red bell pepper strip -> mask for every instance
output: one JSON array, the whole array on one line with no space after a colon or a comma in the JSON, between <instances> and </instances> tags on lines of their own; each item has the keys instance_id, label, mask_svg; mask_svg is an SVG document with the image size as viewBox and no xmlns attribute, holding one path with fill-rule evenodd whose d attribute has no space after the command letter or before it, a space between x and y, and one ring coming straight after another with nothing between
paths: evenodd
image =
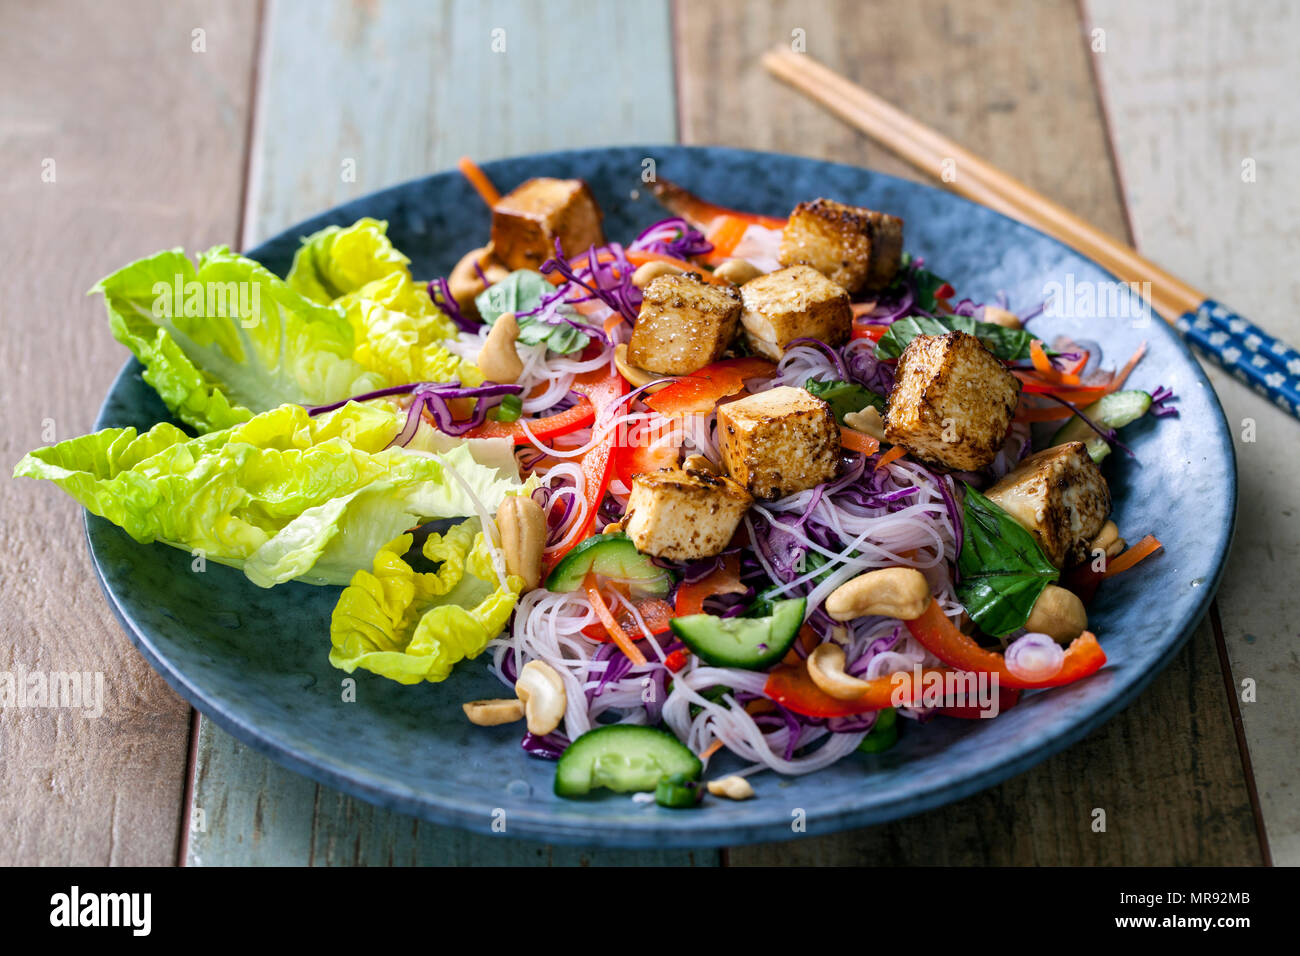
<instances>
[{"instance_id":1,"label":"red bell pepper strip","mask_svg":"<svg viewBox=\"0 0 1300 956\"><path fill-rule=\"evenodd\" d=\"M684 649L678 649L668 654L664 660L664 666L670 671L674 673L680 672L686 665L689 659L689 652Z\"/></svg>"},{"instance_id":2,"label":"red bell pepper strip","mask_svg":"<svg viewBox=\"0 0 1300 956\"><path fill-rule=\"evenodd\" d=\"M965 704L939 707L938 712L944 715L961 719L983 719L988 712L985 708L974 705ZM1021 694L1020 689L998 686L998 713L1014 707L1019 701Z\"/></svg>"},{"instance_id":3,"label":"red bell pepper strip","mask_svg":"<svg viewBox=\"0 0 1300 956\"><path fill-rule=\"evenodd\" d=\"M619 441L619 429L608 427L616 408L627 392L627 383L619 373L607 365L576 375L571 389L587 398L596 411L595 426L597 434L604 428L606 433L581 457L581 468L584 476L583 495L587 505L587 515L569 547L547 557L544 570L547 574L573 546L592 535L600 506L604 498L612 476L614 453Z\"/></svg>"},{"instance_id":4,"label":"red bell pepper strip","mask_svg":"<svg viewBox=\"0 0 1300 956\"><path fill-rule=\"evenodd\" d=\"M620 443L615 452L615 475L626 485L630 487L633 476L675 466L684 440L684 431L671 420L661 419L638 423L635 433L629 429L628 442ZM667 425L667 430L660 434L655 426L662 423Z\"/></svg>"},{"instance_id":5,"label":"red bell pepper strip","mask_svg":"<svg viewBox=\"0 0 1300 956\"><path fill-rule=\"evenodd\" d=\"M722 567L693 584L683 583L678 586L675 601L675 616L682 617L703 612L705 599L721 594L744 593L749 589L740 581L740 562L739 555L731 554L724 559Z\"/></svg>"},{"instance_id":6,"label":"red bell pepper strip","mask_svg":"<svg viewBox=\"0 0 1300 956\"><path fill-rule=\"evenodd\" d=\"M810 717L845 717L894 706L894 697L896 690L900 692L902 701L906 702L913 697L913 672L904 672L864 681L863 695L853 699L840 699L827 694L816 685L808 673L806 661L800 661L796 664L782 664L771 670L763 690L767 696L793 712ZM922 671L923 684L932 674L942 681L946 672L942 669L927 668Z\"/></svg>"},{"instance_id":7,"label":"red bell pepper strip","mask_svg":"<svg viewBox=\"0 0 1300 956\"><path fill-rule=\"evenodd\" d=\"M920 617L906 622L909 631L925 648L947 665L963 671L984 672L996 675L1000 685L1011 688L1026 689L1053 687L1068 684L1093 674L1106 663L1106 655L1091 632L1084 632L1066 649L1061 670L1050 678L1030 681L1014 675L1007 668L1003 654L980 647L974 640L957 629L943 613L937 602L933 599Z\"/></svg>"},{"instance_id":8,"label":"red bell pepper strip","mask_svg":"<svg viewBox=\"0 0 1300 956\"><path fill-rule=\"evenodd\" d=\"M634 606L652 635L664 634L670 630L670 621L674 614L673 606L659 597L632 601ZM627 608L623 607L615 615L615 620L624 631L636 635L638 640L644 635L636 619ZM584 635L593 640L604 643L609 640L608 630L601 624L591 624L582 629Z\"/></svg>"},{"instance_id":9,"label":"red bell pepper strip","mask_svg":"<svg viewBox=\"0 0 1300 956\"><path fill-rule=\"evenodd\" d=\"M775 364L767 360L753 357L720 360L686 376L679 377L671 384L644 399L646 405L662 414L673 416L714 411L720 400L742 391L746 379L769 377L775 373Z\"/></svg>"},{"instance_id":10,"label":"red bell pepper strip","mask_svg":"<svg viewBox=\"0 0 1300 956\"><path fill-rule=\"evenodd\" d=\"M532 435L540 441L545 441L571 433L591 424L595 420L596 411L590 400L584 394L576 405L562 412L540 419L531 419L526 422ZM531 444L520 420L512 422L487 421L465 435L470 438L509 438L516 445Z\"/></svg>"},{"instance_id":11,"label":"red bell pepper strip","mask_svg":"<svg viewBox=\"0 0 1300 956\"><path fill-rule=\"evenodd\" d=\"M610 639L635 665L642 666L647 663L647 659L628 634L619 624L605 602L597 586L594 574L589 573L582 584L590 603L608 632Z\"/></svg>"}]
</instances>

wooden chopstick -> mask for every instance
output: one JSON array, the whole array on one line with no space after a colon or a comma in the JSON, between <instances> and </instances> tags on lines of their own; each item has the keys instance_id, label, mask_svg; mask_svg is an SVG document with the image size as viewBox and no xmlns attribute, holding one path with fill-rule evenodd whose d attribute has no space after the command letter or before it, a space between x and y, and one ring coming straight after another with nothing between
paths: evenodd
<instances>
[{"instance_id":1,"label":"wooden chopstick","mask_svg":"<svg viewBox=\"0 0 1300 956\"><path fill-rule=\"evenodd\" d=\"M950 190L1052 235L1107 268L1122 281L1137 284L1156 312L1172 324L1182 315L1195 311L1208 297L1144 257L1128 245L1103 232L1056 203L809 57L780 47L763 55L763 66L778 77L924 171L943 181ZM950 168L956 175L944 177L945 168Z\"/></svg>"}]
</instances>

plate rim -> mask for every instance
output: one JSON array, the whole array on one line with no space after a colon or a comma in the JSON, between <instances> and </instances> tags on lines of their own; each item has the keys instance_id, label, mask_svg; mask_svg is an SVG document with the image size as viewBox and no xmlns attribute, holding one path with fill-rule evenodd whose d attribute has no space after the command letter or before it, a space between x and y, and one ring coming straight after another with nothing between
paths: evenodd
<instances>
[{"instance_id":1,"label":"plate rim","mask_svg":"<svg viewBox=\"0 0 1300 956\"><path fill-rule=\"evenodd\" d=\"M585 824L553 818L547 809L511 810L511 837L568 845L620 848L673 847L722 847L823 835L910 817L998 785L1077 743L1131 704L1181 651L1206 614L1225 573L1237 525L1239 481L1236 451L1220 397L1186 341L1171 327L1169 335L1197 373L1217 416L1209 429L1226 449L1228 521L1215 557L1213 573L1188 613L1177 624L1177 636L1146 669L1112 694L1105 703L1054 736L1017 751L960 780L940 783L923 791L854 808L807 809L807 828L795 834L787 821L738 823L734 829L722 825L710 830L683 829L657 823L634 827L610 827L597 819ZM137 624L107 582L95 544L93 521L100 521L83 508L83 526L95 576L109 606L133 645L160 676L195 709L234 737L292 771L386 809L475 832L491 833L491 811L468 810L460 799L403 785L393 777L378 779L368 769L344 766L336 757L313 761L275 733L243 718L172 665ZM481 164L488 173L499 164L523 161L550 162L620 150L640 151L651 156L667 153L727 153L751 162L766 157L830 166L941 195L1029 231L1088 263L1116 282L1121 281L1109 269L1045 232L937 187L860 166L787 153L714 146L623 144L513 155ZM456 171L449 168L409 179L325 209L260 241L246 255L289 234L316 228L319 221ZM139 362L131 355L119 371L97 411L94 429L113 427L105 420L114 396L126 378L139 372Z\"/></svg>"}]
</instances>

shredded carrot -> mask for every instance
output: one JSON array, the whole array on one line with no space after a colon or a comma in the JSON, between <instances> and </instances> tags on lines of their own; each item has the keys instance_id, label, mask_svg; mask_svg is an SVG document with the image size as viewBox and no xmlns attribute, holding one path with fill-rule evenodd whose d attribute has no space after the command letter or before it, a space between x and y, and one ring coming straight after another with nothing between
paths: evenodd
<instances>
[{"instance_id":1,"label":"shredded carrot","mask_svg":"<svg viewBox=\"0 0 1300 956\"><path fill-rule=\"evenodd\" d=\"M906 449L899 445L895 445L888 451L881 455L873 470L878 470L906 454Z\"/></svg>"},{"instance_id":2,"label":"shredded carrot","mask_svg":"<svg viewBox=\"0 0 1300 956\"><path fill-rule=\"evenodd\" d=\"M589 574L585 580L583 585L590 603L608 632L612 641L635 665L642 666L648 662L645 656L622 627L617 622L596 586L593 576Z\"/></svg>"},{"instance_id":3,"label":"shredded carrot","mask_svg":"<svg viewBox=\"0 0 1300 956\"><path fill-rule=\"evenodd\" d=\"M1030 345L1030 356L1034 368L1046 378L1055 377L1059 374L1044 351L1041 340L1033 339Z\"/></svg>"},{"instance_id":4,"label":"shredded carrot","mask_svg":"<svg viewBox=\"0 0 1300 956\"><path fill-rule=\"evenodd\" d=\"M757 698L744 705L745 712L751 715L758 715L775 712L777 707L774 702L766 698Z\"/></svg>"},{"instance_id":5,"label":"shredded carrot","mask_svg":"<svg viewBox=\"0 0 1300 956\"><path fill-rule=\"evenodd\" d=\"M1109 563L1102 577L1108 578L1132 567L1164 546L1154 535L1148 534Z\"/></svg>"},{"instance_id":6,"label":"shredded carrot","mask_svg":"<svg viewBox=\"0 0 1300 956\"><path fill-rule=\"evenodd\" d=\"M1143 357L1147 348L1147 343L1144 341L1138 348L1126 364L1106 386L1111 393L1122 386L1130 374Z\"/></svg>"},{"instance_id":7,"label":"shredded carrot","mask_svg":"<svg viewBox=\"0 0 1300 956\"><path fill-rule=\"evenodd\" d=\"M458 168L487 205L492 208L501 198L500 194L487 176L468 156L459 158Z\"/></svg>"},{"instance_id":8,"label":"shredded carrot","mask_svg":"<svg viewBox=\"0 0 1300 956\"><path fill-rule=\"evenodd\" d=\"M871 455L878 451L880 446L878 440L853 429L840 427L842 446L866 455Z\"/></svg>"},{"instance_id":9,"label":"shredded carrot","mask_svg":"<svg viewBox=\"0 0 1300 956\"><path fill-rule=\"evenodd\" d=\"M722 216L715 220L708 239L714 247L709 255L711 261L720 261L732 256L749 226L748 222L738 216Z\"/></svg>"},{"instance_id":10,"label":"shredded carrot","mask_svg":"<svg viewBox=\"0 0 1300 956\"><path fill-rule=\"evenodd\" d=\"M706 760L721 749L724 745L722 739L715 739L715 741L698 754L699 760Z\"/></svg>"}]
</instances>

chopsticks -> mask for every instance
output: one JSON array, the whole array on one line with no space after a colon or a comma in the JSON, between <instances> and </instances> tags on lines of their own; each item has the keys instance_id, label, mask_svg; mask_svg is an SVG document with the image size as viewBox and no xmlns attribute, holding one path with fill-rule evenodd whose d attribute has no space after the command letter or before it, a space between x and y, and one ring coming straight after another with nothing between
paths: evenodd
<instances>
[{"instance_id":1,"label":"chopsticks","mask_svg":"<svg viewBox=\"0 0 1300 956\"><path fill-rule=\"evenodd\" d=\"M972 153L804 54L780 47L763 55L762 64L779 78L914 165L939 179L952 191L1047 233L1106 268L1148 301L1153 309L1186 336L1197 351L1228 369L1233 375L1293 414L1300 416L1300 352L1267 334L1111 236Z\"/></svg>"}]
</instances>

